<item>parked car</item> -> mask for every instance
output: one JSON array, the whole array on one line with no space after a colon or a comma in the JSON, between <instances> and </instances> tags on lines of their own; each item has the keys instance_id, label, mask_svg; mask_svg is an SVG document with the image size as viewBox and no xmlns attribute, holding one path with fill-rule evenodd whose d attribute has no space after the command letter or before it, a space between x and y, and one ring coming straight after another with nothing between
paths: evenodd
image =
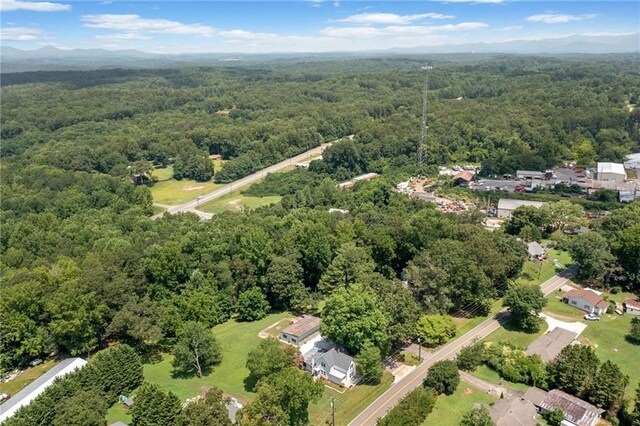
<instances>
[{"instance_id":1,"label":"parked car","mask_svg":"<svg viewBox=\"0 0 640 426\"><path fill-rule=\"evenodd\" d=\"M589 313L591 314L586 314L584 315L584 319L590 321L599 321L600 319L600 317L594 314L593 314Z\"/></svg>"}]
</instances>

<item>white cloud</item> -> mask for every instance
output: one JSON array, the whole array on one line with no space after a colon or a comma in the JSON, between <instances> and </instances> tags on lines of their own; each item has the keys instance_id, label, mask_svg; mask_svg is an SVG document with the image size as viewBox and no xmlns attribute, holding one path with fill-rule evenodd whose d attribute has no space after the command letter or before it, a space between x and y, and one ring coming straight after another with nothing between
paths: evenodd
<instances>
[{"instance_id":1,"label":"white cloud","mask_svg":"<svg viewBox=\"0 0 640 426\"><path fill-rule=\"evenodd\" d=\"M11 27L7 28L0 28L0 39L4 40L19 41L29 41L38 40L42 39L44 35L43 31L37 28L21 27Z\"/></svg>"},{"instance_id":2,"label":"white cloud","mask_svg":"<svg viewBox=\"0 0 640 426\"><path fill-rule=\"evenodd\" d=\"M546 13L544 14L534 15L527 17L527 21L534 22L539 22L547 24L551 24L566 23L573 21L579 21L591 19L597 16L596 14L588 14L576 15L560 14Z\"/></svg>"},{"instance_id":3,"label":"white cloud","mask_svg":"<svg viewBox=\"0 0 640 426\"><path fill-rule=\"evenodd\" d=\"M20 10L23 10L39 12L48 12L67 11L71 10L71 5L48 2L34 2L11 0L2 0L0 3L0 11L4 12Z\"/></svg>"},{"instance_id":4,"label":"white cloud","mask_svg":"<svg viewBox=\"0 0 640 426\"><path fill-rule=\"evenodd\" d=\"M152 38L143 34L135 33L113 33L115 34L102 35L98 35L94 37L99 40L110 41L116 41L139 40L148 40Z\"/></svg>"},{"instance_id":5,"label":"white cloud","mask_svg":"<svg viewBox=\"0 0 640 426\"><path fill-rule=\"evenodd\" d=\"M464 22L457 24L450 24L435 26L408 26L398 25L382 27L328 27L321 30L320 34L330 37L342 37L346 38L357 37L364 37L395 36L399 35L406 36L414 36L444 32L466 31L486 28L490 25L480 22Z\"/></svg>"},{"instance_id":6,"label":"white cloud","mask_svg":"<svg viewBox=\"0 0 640 426\"><path fill-rule=\"evenodd\" d=\"M430 18L431 19L448 19L455 18L455 16L438 13L430 13L406 15L400 15L389 13L364 13L360 14L352 15L346 18L338 20L340 22L368 25L385 24L399 25L411 23L418 20Z\"/></svg>"},{"instance_id":7,"label":"white cloud","mask_svg":"<svg viewBox=\"0 0 640 426\"><path fill-rule=\"evenodd\" d=\"M129 34L152 33L157 33L183 35L213 36L217 31L212 27L200 24L186 24L176 21L161 19L146 19L134 14L128 15L122 15L102 14L100 15L83 15L82 20L86 23L82 26L89 28L113 30Z\"/></svg>"}]
</instances>

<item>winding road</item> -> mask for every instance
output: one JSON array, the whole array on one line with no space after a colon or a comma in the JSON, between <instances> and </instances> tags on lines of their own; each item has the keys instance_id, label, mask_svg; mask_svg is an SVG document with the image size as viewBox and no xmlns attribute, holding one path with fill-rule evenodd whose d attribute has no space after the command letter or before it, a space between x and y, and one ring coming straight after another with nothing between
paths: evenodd
<instances>
[{"instance_id":1,"label":"winding road","mask_svg":"<svg viewBox=\"0 0 640 426\"><path fill-rule=\"evenodd\" d=\"M157 206L165 208L167 210L151 217L154 219L159 218L165 213L173 214L187 212L192 212L204 219L210 219L214 214L203 212L197 209L200 205L230 193L237 189L255 182L263 178L268 174L277 172L315 155L320 155L327 147L331 146L331 144L337 141L326 143L300 154L258 171L252 174L223 186L186 203L178 205L168 205L154 204Z\"/></svg>"},{"instance_id":2,"label":"winding road","mask_svg":"<svg viewBox=\"0 0 640 426\"><path fill-rule=\"evenodd\" d=\"M374 426L379 418L384 417L389 410L399 403L403 397L422 384L430 367L436 362L447 359L453 359L461 349L477 340L483 339L509 320L510 315L505 308L457 339L442 347L428 356L422 364L400 381L394 385L372 403L353 420L348 426ZM578 266L573 265L541 284L541 289L545 296L549 295L563 286L568 280L574 276Z\"/></svg>"}]
</instances>

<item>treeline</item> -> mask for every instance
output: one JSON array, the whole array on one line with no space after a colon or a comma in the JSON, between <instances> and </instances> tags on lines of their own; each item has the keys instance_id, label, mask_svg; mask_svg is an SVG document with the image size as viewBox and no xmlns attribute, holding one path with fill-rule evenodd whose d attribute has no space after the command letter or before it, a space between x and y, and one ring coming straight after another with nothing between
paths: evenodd
<instances>
[{"instance_id":1,"label":"treeline","mask_svg":"<svg viewBox=\"0 0 640 426\"><path fill-rule=\"evenodd\" d=\"M256 66L225 68L204 67L167 70L107 70L66 73L15 74L7 77L14 85L4 86L2 112L2 156L16 156L26 152L40 163L74 171L97 171L115 176L126 175L127 166L136 161L147 161L161 167L174 162L180 153L196 158L217 153L230 160L217 178L225 183L321 143L355 133L357 149L349 146L329 156L354 155L335 162L329 167L341 177L365 171L380 171L414 164L419 134L421 80L417 58L370 61L371 71L360 71L363 62L331 62L334 72L315 72L308 63L290 67ZM563 61L555 59L506 57L472 64L442 64L433 69L430 79L428 163L439 165L454 162L479 162L484 174L500 174L520 169L540 170L570 159L583 164L609 160L620 161L627 153L639 150L640 110L627 107L640 94L640 78L636 75L637 60L581 60Z\"/></svg>"}]
</instances>

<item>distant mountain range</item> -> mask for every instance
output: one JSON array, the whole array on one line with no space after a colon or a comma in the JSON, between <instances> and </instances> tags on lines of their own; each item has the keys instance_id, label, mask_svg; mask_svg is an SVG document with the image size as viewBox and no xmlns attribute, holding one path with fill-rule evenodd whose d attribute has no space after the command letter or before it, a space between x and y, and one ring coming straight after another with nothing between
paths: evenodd
<instances>
[{"instance_id":1,"label":"distant mountain range","mask_svg":"<svg viewBox=\"0 0 640 426\"><path fill-rule=\"evenodd\" d=\"M209 64L225 62L251 62L277 60L290 60L295 58L314 59L332 59L354 57L371 57L401 55L463 53L549 54L547 55L575 54L640 53L640 32L630 35L596 36L577 35L560 38L533 40L519 40L491 43L472 43L443 45L356 52L298 53L272 53L258 54L236 53L161 54L130 50L82 49L64 50L49 45L35 50L23 50L3 45L0 50L0 59L2 63L2 72L12 72L46 70L85 69L110 67L141 68L164 67L191 64Z\"/></svg>"}]
</instances>

